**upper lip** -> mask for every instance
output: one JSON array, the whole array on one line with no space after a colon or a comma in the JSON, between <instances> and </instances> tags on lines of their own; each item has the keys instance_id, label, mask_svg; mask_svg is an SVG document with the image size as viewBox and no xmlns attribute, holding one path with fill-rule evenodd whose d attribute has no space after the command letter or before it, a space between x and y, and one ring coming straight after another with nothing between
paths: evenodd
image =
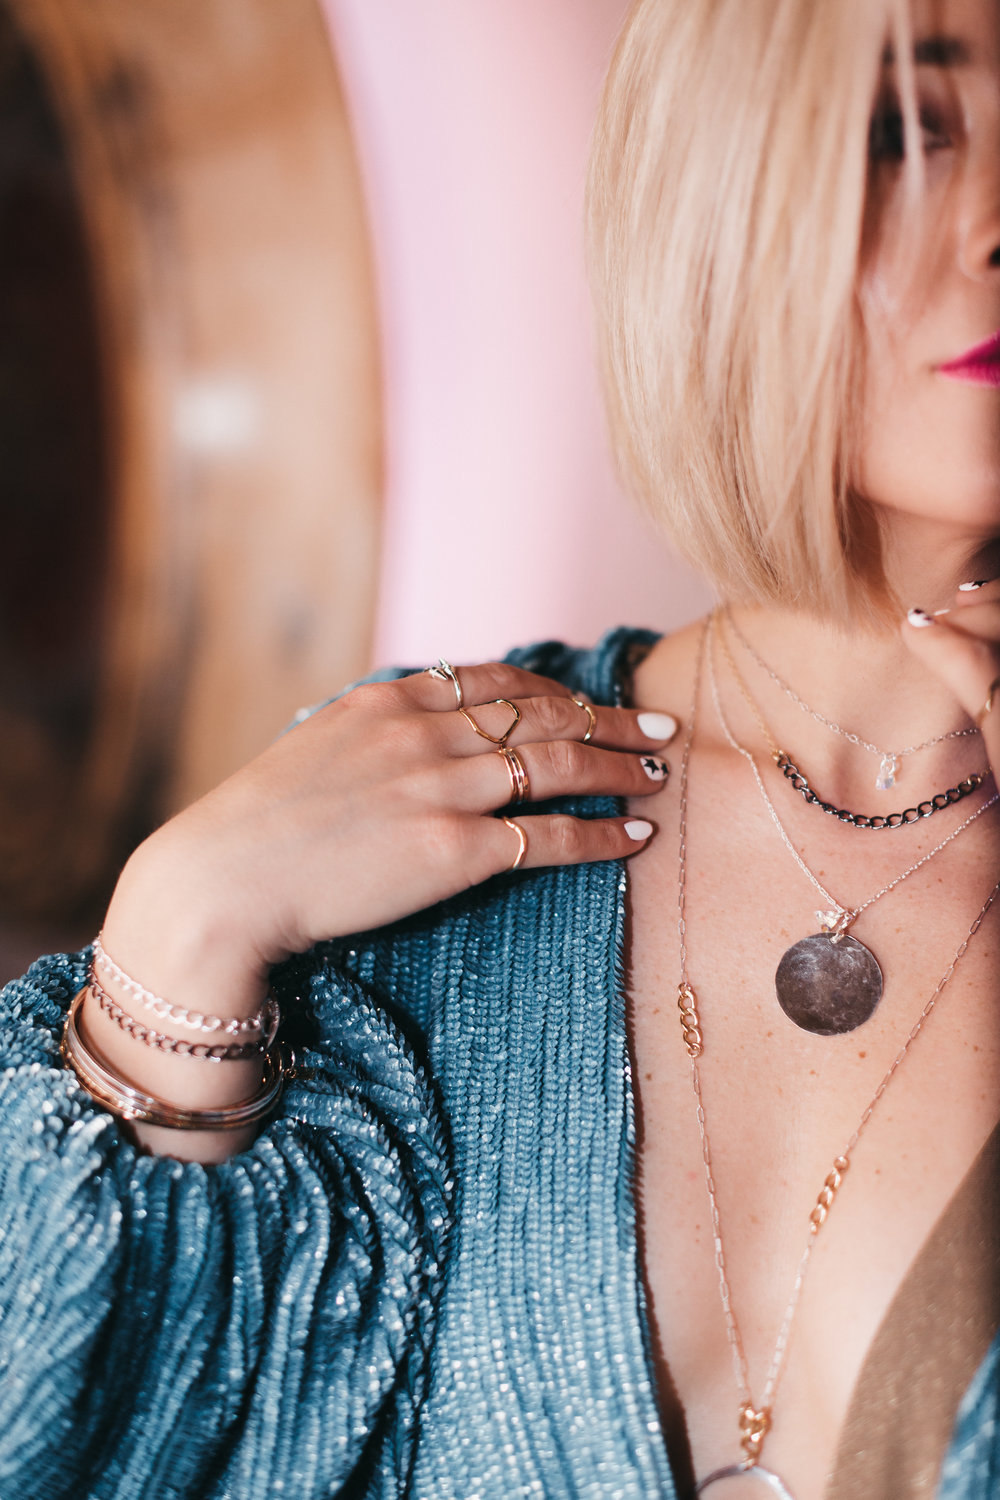
<instances>
[{"instance_id":1,"label":"upper lip","mask_svg":"<svg viewBox=\"0 0 1000 1500\"><path fill-rule=\"evenodd\" d=\"M941 371L946 372L1000 362L1000 330L985 340L977 344L956 358L943 363L938 366Z\"/></svg>"}]
</instances>

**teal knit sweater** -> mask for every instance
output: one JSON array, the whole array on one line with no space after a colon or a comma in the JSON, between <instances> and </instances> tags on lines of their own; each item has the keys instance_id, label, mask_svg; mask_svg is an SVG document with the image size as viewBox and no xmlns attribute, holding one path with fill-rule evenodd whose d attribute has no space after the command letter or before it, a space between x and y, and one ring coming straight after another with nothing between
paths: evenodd
<instances>
[{"instance_id":1,"label":"teal knit sweater","mask_svg":"<svg viewBox=\"0 0 1000 1500\"><path fill-rule=\"evenodd\" d=\"M139 1154L58 1063L58 1041L65 1010L84 977L88 953L45 958L0 994L0 1500L328 1500L334 1496L469 1500L669 1497L675 1495L654 1393L633 1207L634 1111L622 983L625 876L620 864L510 874L387 930L323 946L279 971L278 986L302 997L295 1040L308 1072L288 1088L279 1114L248 1152L212 1169ZM962 1405L940 1492L942 1500L985 1500L1000 1487L1000 1353L994 1345ZM615 701L624 652L642 636L619 630L585 654L551 643L510 658L607 702ZM611 805L593 801L575 810L607 813Z\"/></svg>"}]
</instances>

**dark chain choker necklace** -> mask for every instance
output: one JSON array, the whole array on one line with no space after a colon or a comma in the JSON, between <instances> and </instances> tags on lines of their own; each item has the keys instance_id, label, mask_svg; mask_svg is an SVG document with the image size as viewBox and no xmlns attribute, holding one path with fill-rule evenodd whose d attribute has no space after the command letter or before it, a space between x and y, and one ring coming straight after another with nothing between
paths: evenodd
<instances>
[{"instance_id":1,"label":"dark chain choker necklace","mask_svg":"<svg viewBox=\"0 0 1000 1500\"><path fill-rule=\"evenodd\" d=\"M854 827L876 830L896 828L917 822L959 802L977 790L985 779L985 773L974 773L957 784L903 811L886 815L866 815L852 812L823 800L784 751L775 748L770 752L775 763L789 782L809 804L816 806L839 821Z\"/></svg>"},{"instance_id":2,"label":"dark chain choker necklace","mask_svg":"<svg viewBox=\"0 0 1000 1500\"><path fill-rule=\"evenodd\" d=\"M893 829L913 824L963 800L974 792L983 784L988 772L974 773L953 786L900 812L886 815L867 815L852 812L822 799L789 756L776 743L774 737L740 673L728 644L720 617L719 640L727 662L742 695L769 745L771 757L789 782L809 804L815 806L845 825L872 830Z\"/></svg>"}]
</instances>

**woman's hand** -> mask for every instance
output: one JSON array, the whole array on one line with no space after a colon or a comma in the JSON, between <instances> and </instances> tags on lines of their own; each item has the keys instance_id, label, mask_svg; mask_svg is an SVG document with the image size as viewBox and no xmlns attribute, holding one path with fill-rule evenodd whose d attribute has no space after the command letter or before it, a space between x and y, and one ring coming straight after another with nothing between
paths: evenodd
<instances>
[{"instance_id":1,"label":"woman's hand","mask_svg":"<svg viewBox=\"0 0 1000 1500\"><path fill-rule=\"evenodd\" d=\"M361 686L291 730L241 771L165 825L136 851L124 872L104 926L107 950L143 983L183 1005L245 1010L255 1007L271 964L320 940L373 928L434 904L511 867L519 848L519 836L493 813L515 813L527 836L524 868L622 857L644 846L652 826L625 818L587 820L511 807L512 775L496 744L481 736L457 707L455 685L425 672L396 682ZM506 664L459 668L465 708L481 728L498 739L516 718L513 709L493 700L508 699L519 716L505 743L517 751L530 782L530 802L570 795L643 796L663 787L667 769L656 754L677 729L670 717L595 706L591 743L582 743L592 717L559 683Z\"/></svg>"},{"instance_id":2,"label":"woman's hand","mask_svg":"<svg viewBox=\"0 0 1000 1500\"><path fill-rule=\"evenodd\" d=\"M964 709L981 728L988 759L996 777L1000 780L1000 613L1000 579L977 586L967 585L957 592L951 607L932 615L920 610L911 610L902 631L908 646L953 692ZM994 683L996 690L990 712L984 711Z\"/></svg>"}]
</instances>

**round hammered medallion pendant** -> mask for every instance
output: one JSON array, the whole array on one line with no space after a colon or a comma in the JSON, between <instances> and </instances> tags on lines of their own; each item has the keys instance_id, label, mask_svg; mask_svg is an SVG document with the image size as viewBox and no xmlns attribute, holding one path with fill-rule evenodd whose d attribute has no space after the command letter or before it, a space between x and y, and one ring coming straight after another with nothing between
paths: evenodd
<instances>
[{"instance_id":1,"label":"round hammered medallion pendant","mask_svg":"<svg viewBox=\"0 0 1000 1500\"><path fill-rule=\"evenodd\" d=\"M802 939L784 952L775 975L775 985L778 1001L785 1014L799 1027L817 1035L832 1036L851 1032L869 1019L880 1001L883 987L883 976L875 956L865 945L850 935L832 936L822 931Z\"/></svg>"},{"instance_id":2,"label":"round hammered medallion pendant","mask_svg":"<svg viewBox=\"0 0 1000 1500\"><path fill-rule=\"evenodd\" d=\"M749 1466L745 1464L738 1463L713 1471L696 1485L695 1494L700 1495L717 1482L741 1476L750 1479L754 1478L766 1485L779 1500L794 1500L793 1496L778 1475L758 1465Z\"/></svg>"}]
</instances>

